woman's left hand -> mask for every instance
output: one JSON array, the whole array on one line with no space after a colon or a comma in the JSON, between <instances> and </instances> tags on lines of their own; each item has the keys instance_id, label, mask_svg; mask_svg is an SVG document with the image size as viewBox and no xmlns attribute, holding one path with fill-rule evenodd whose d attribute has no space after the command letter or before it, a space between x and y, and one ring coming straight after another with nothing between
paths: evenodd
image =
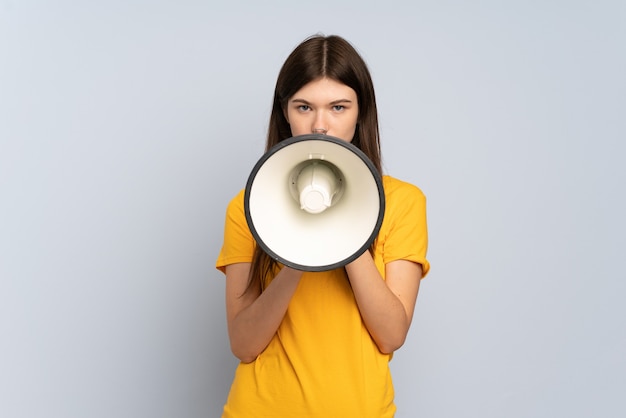
<instances>
[{"instance_id":1,"label":"woman's left hand","mask_svg":"<svg viewBox=\"0 0 626 418\"><path fill-rule=\"evenodd\" d=\"M385 280L379 273L369 251L366 252L345 267L362 317L366 327L381 352L386 353L391 353L402 346L406 338L412 320L422 274L422 265L406 260L398 260L390 262L385 265Z\"/></svg>"}]
</instances>

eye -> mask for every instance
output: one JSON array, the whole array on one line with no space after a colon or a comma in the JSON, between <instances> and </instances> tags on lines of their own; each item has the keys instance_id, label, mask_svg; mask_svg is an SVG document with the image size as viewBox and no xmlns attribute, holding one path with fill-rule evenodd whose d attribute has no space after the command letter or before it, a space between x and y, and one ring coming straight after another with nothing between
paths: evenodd
<instances>
[{"instance_id":1,"label":"eye","mask_svg":"<svg viewBox=\"0 0 626 418\"><path fill-rule=\"evenodd\" d=\"M341 105L334 105L333 108L334 111L339 112L343 111L345 108L345 106Z\"/></svg>"},{"instance_id":2,"label":"eye","mask_svg":"<svg viewBox=\"0 0 626 418\"><path fill-rule=\"evenodd\" d=\"M306 112L306 111L310 110L310 106L306 105L300 105L297 107L298 111L302 112Z\"/></svg>"}]
</instances>

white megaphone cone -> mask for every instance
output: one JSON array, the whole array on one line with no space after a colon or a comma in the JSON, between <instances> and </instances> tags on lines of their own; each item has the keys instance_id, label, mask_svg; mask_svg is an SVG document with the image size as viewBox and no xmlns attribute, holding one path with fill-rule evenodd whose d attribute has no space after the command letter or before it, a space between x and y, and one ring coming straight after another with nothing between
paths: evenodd
<instances>
[{"instance_id":1,"label":"white megaphone cone","mask_svg":"<svg viewBox=\"0 0 626 418\"><path fill-rule=\"evenodd\" d=\"M368 249L377 236L384 216L385 200L381 177L371 161L355 146L345 141L326 135L312 134L290 138L280 142L261 157L251 172L245 189L244 202L246 220L257 244L274 259L287 266L304 271L324 271L340 267L354 260Z\"/></svg>"}]
</instances>

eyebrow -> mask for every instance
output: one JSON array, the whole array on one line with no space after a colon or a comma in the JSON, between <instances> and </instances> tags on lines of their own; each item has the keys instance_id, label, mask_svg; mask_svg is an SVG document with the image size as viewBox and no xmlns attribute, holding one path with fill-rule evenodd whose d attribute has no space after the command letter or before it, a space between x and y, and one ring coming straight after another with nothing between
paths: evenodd
<instances>
[{"instance_id":1,"label":"eyebrow","mask_svg":"<svg viewBox=\"0 0 626 418\"><path fill-rule=\"evenodd\" d=\"M328 104L333 105L334 105L342 103L352 103L352 101L348 99L339 99L337 100L332 101ZM307 105L311 104L311 103L304 99L294 99L290 102L306 104Z\"/></svg>"}]
</instances>

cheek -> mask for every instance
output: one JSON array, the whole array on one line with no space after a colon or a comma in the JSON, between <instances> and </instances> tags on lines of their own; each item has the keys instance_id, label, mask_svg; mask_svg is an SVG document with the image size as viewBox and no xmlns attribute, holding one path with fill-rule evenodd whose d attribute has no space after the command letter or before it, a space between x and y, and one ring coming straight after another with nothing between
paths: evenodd
<instances>
[{"instance_id":1,"label":"cheek","mask_svg":"<svg viewBox=\"0 0 626 418\"><path fill-rule=\"evenodd\" d=\"M353 123L350 126L349 130L353 137L355 135L357 131L358 121L355 119Z\"/></svg>"},{"instance_id":2,"label":"cheek","mask_svg":"<svg viewBox=\"0 0 626 418\"><path fill-rule=\"evenodd\" d=\"M297 124L291 124L290 127L292 135L295 136L312 133L309 131L311 130L306 130L300 125L296 123Z\"/></svg>"},{"instance_id":3,"label":"cheek","mask_svg":"<svg viewBox=\"0 0 626 418\"><path fill-rule=\"evenodd\" d=\"M292 135L295 136L310 133L310 128L306 122L301 120L301 118L295 117L288 117L288 121Z\"/></svg>"}]
</instances>

